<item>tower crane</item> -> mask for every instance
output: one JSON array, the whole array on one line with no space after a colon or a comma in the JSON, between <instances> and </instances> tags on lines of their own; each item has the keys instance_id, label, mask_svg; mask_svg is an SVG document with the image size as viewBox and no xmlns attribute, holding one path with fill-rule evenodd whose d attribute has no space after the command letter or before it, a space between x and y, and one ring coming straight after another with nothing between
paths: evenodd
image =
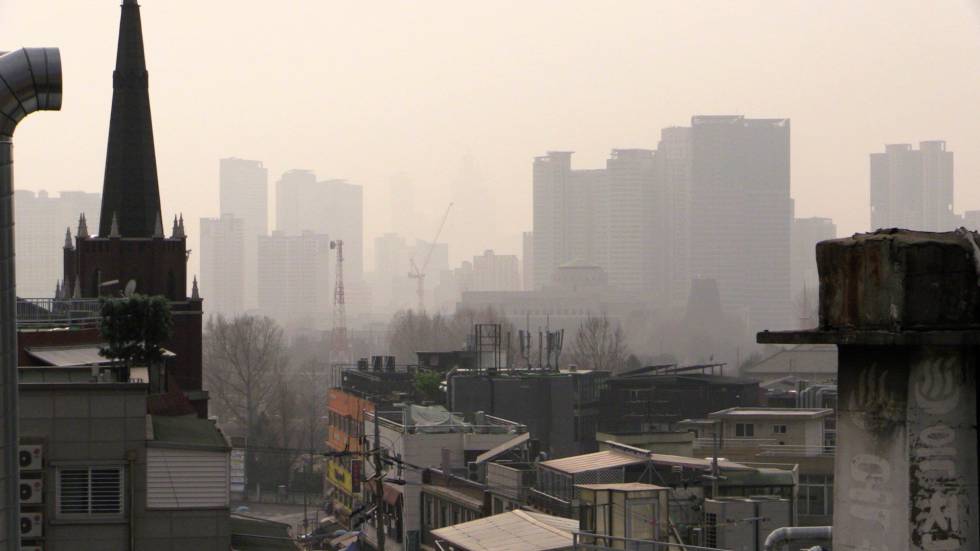
<instances>
[{"instance_id":1,"label":"tower crane","mask_svg":"<svg viewBox=\"0 0 980 551\"><path fill-rule=\"evenodd\" d=\"M433 239L429 244L429 247L423 263L420 268L416 263L414 257L410 259L410 270L407 277L417 280L417 286L418 312L421 313L425 311L424 300L424 283L426 275L425 271L427 268L438 239L444 227L453 203L450 202L444 214Z\"/></svg>"}]
</instances>

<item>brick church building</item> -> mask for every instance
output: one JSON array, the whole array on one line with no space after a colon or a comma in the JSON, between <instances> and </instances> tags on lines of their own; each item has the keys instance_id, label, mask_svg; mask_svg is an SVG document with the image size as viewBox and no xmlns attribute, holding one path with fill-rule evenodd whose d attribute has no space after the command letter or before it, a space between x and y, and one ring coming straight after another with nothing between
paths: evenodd
<instances>
[{"instance_id":1,"label":"brick church building","mask_svg":"<svg viewBox=\"0 0 980 551\"><path fill-rule=\"evenodd\" d=\"M64 246L64 275L54 304L63 303L70 309L95 311L95 301L101 297L118 297L127 292L165 296L170 302L174 323L173 337L164 346L171 354L167 364L167 374L157 387L157 396L148 402L152 413L186 413L192 410L202 417L207 416L207 394L202 388L202 299L198 296L196 280L188 297L187 261L189 253L182 217L174 219L169 234L165 234L163 224L139 6L128 1L123 3L115 70L113 74L113 93L100 218L97 231L89 231L88 221L82 215L74 236L68 230ZM30 365L51 360L51 355L37 352L52 347L89 351L101 341L97 324L91 323L64 331L47 331L19 328L20 365ZM78 351L76 359L85 355Z\"/></svg>"}]
</instances>

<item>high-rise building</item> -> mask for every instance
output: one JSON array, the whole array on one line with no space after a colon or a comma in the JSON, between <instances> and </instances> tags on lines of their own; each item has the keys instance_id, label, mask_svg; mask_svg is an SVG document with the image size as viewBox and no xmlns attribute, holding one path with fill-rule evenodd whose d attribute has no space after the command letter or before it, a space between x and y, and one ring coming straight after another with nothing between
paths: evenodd
<instances>
[{"instance_id":1,"label":"high-rise building","mask_svg":"<svg viewBox=\"0 0 980 551\"><path fill-rule=\"evenodd\" d=\"M533 232L523 232L522 237L522 264L521 268L522 282L522 290L529 291L534 289L534 265Z\"/></svg>"},{"instance_id":2,"label":"high-rise building","mask_svg":"<svg viewBox=\"0 0 980 551\"><path fill-rule=\"evenodd\" d=\"M574 262L594 263L594 218L596 200L606 176L606 170L572 170L571 165L572 152L553 152L534 158L533 171L533 218L534 284L537 289L549 284L555 269L565 263Z\"/></svg>"},{"instance_id":3,"label":"high-rise building","mask_svg":"<svg viewBox=\"0 0 980 551\"><path fill-rule=\"evenodd\" d=\"M219 168L219 215L230 214L242 221L244 244L244 272L243 307L247 310L257 308L257 244L258 236L268 235L268 171L260 161L231 158L220 159ZM214 300L213 295L209 294L209 299Z\"/></svg>"},{"instance_id":4,"label":"high-rise building","mask_svg":"<svg viewBox=\"0 0 980 551\"><path fill-rule=\"evenodd\" d=\"M786 119L748 119L741 116L694 116L692 120L692 176L690 189L689 256L691 277L717 279L725 310L745 317L751 330L784 327L791 320L790 265L790 229L793 209L790 194L790 121Z\"/></svg>"},{"instance_id":5,"label":"high-rise building","mask_svg":"<svg viewBox=\"0 0 980 551\"><path fill-rule=\"evenodd\" d=\"M345 265L345 277L352 282L361 280L363 273L363 191L361 186L337 179L322 181L317 181L315 174L308 170L291 170L284 173L277 185L277 229L287 235L299 235L305 231L325 234L344 241Z\"/></svg>"},{"instance_id":6,"label":"high-rise building","mask_svg":"<svg viewBox=\"0 0 980 551\"><path fill-rule=\"evenodd\" d=\"M207 314L220 314L226 316L233 316L244 312L245 273L245 220L225 212L220 218L200 218L201 291L209 296L205 306Z\"/></svg>"},{"instance_id":7,"label":"high-rise building","mask_svg":"<svg viewBox=\"0 0 980 551\"><path fill-rule=\"evenodd\" d=\"M667 273L663 256L666 252L665 221L666 199L665 191L659 183L656 158L653 151L638 149L617 149L612 152L605 169L571 170L571 152L551 152L534 160L534 225L532 246L534 253L533 281L537 289L548 285L555 268L571 263L598 265L605 270L612 286L627 291L650 294L661 300L666 293Z\"/></svg>"},{"instance_id":8,"label":"high-rise building","mask_svg":"<svg viewBox=\"0 0 980 551\"><path fill-rule=\"evenodd\" d=\"M670 127L662 129L656 157L657 161L658 178L664 187L666 197L665 230L667 252L664 258L667 272L667 305L676 308L682 308L687 302L691 287L691 277L689 261L690 252L689 247L691 212L691 184L693 160L692 156L691 127Z\"/></svg>"},{"instance_id":9,"label":"high-rise building","mask_svg":"<svg viewBox=\"0 0 980 551\"><path fill-rule=\"evenodd\" d=\"M16 246L16 276L18 296L29 298L44 298L52 296L63 275L63 257L62 246L65 242L67 228L75 225L83 212L90 221L97 219L101 201L101 194L76 191L62 191L58 197L52 197L45 191L16 190L15 194Z\"/></svg>"},{"instance_id":10,"label":"high-rise building","mask_svg":"<svg viewBox=\"0 0 980 551\"><path fill-rule=\"evenodd\" d=\"M917 151L909 144L885 145L885 153L874 153L870 155L871 229L899 227L908 229L928 231L947 231L957 226L957 218L953 211L954 166L953 152L947 150L945 141L926 141L920 143Z\"/></svg>"},{"instance_id":11,"label":"high-rise building","mask_svg":"<svg viewBox=\"0 0 980 551\"><path fill-rule=\"evenodd\" d=\"M596 264L605 269L611 286L628 292L643 293L659 303L665 297L667 278L666 261L666 197L658 179L654 151L642 149L614 149L607 161L606 176L602 181L603 186L597 196L594 219L594 249Z\"/></svg>"},{"instance_id":12,"label":"high-rise building","mask_svg":"<svg viewBox=\"0 0 980 551\"><path fill-rule=\"evenodd\" d=\"M976 231L980 231L980 210L968 210L963 213L963 226L971 230Z\"/></svg>"},{"instance_id":13,"label":"high-rise building","mask_svg":"<svg viewBox=\"0 0 980 551\"><path fill-rule=\"evenodd\" d=\"M836 226L832 219L826 218L812 217L810 218L794 218L792 228L791 291L795 306L800 307L802 294L806 290L806 302L809 307L816 307L819 285L815 250L817 242L837 238Z\"/></svg>"},{"instance_id":14,"label":"high-rise building","mask_svg":"<svg viewBox=\"0 0 980 551\"><path fill-rule=\"evenodd\" d=\"M486 250L483 255L473 257L472 267L473 273L473 283L470 290L477 291L520 291L520 279L518 266L519 262L516 255L496 255L493 250Z\"/></svg>"},{"instance_id":15,"label":"high-rise building","mask_svg":"<svg viewBox=\"0 0 980 551\"><path fill-rule=\"evenodd\" d=\"M319 218L322 213L316 212L316 176L313 171L304 169L295 169L284 172L276 186L276 230L285 235L300 235L304 230L315 231L324 223Z\"/></svg>"},{"instance_id":16,"label":"high-rise building","mask_svg":"<svg viewBox=\"0 0 980 551\"><path fill-rule=\"evenodd\" d=\"M259 310L262 314L274 319L289 330L300 329L326 329L331 327L333 310L333 289L330 278L331 253L330 238L326 235L306 231L296 237L277 231L258 239L258 294Z\"/></svg>"}]
</instances>

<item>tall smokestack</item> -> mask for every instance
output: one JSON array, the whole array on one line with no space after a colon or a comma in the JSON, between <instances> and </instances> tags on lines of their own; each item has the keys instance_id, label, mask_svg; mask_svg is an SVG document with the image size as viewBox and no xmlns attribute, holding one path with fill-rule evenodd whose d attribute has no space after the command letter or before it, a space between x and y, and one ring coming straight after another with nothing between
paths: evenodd
<instances>
[{"instance_id":1,"label":"tall smokestack","mask_svg":"<svg viewBox=\"0 0 980 551\"><path fill-rule=\"evenodd\" d=\"M0 484L3 494L0 505L0 549L10 551L20 550L19 529L19 491L17 422L18 406L16 327L16 306L12 153L12 137L17 124L27 115L40 110L61 110L62 80L60 54L56 48L29 48L0 54L0 398L2 405L0 411L0 455Z\"/></svg>"}]
</instances>

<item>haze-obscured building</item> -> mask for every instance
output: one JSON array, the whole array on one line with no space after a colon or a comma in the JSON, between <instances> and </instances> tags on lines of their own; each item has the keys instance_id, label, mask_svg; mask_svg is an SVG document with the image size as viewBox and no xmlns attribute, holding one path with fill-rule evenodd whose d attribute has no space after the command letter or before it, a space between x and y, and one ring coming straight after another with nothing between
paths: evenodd
<instances>
[{"instance_id":1,"label":"haze-obscured building","mask_svg":"<svg viewBox=\"0 0 980 551\"><path fill-rule=\"evenodd\" d=\"M200 218L201 243L200 252L201 279L200 286L208 297L208 301L205 307L208 314L219 314L230 317L245 312L246 264L246 247L245 220L226 213L219 218ZM254 238L257 244L258 236Z\"/></svg>"},{"instance_id":2,"label":"haze-obscured building","mask_svg":"<svg viewBox=\"0 0 980 551\"><path fill-rule=\"evenodd\" d=\"M277 231L268 236L259 237L258 254L259 273L258 284L260 313L274 319L288 329L325 329L332 326L333 290L330 278L331 254L330 239L327 235L308 232L296 236L286 235Z\"/></svg>"},{"instance_id":3,"label":"haze-obscured building","mask_svg":"<svg viewBox=\"0 0 980 551\"><path fill-rule=\"evenodd\" d=\"M909 144L887 144L883 153L870 154L870 176L871 230L891 227L929 231L949 231L957 225L954 209L954 153L946 150L946 141L920 141L918 151Z\"/></svg>"},{"instance_id":4,"label":"haze-obscured building","mask_svg":"<svg viewBox=\"0 0 980 551\"><path fill-rule=\"evenodd\" d=\"M800 318L802 305L798 303L805 287L807 291L808 309L811 305L815 313L819 286L815 251L816 243L824 240L836 238L837 229L832 219L828 218L811 217L809 218L794 218L792 228L791 291L797 311L797 318ZM813 318L811 327L817 324Z\"/></svg>"},{"instance_id":5,"label":"haze-obscured building","mask_svg":"<svg viewBox=\"0 0 980 551\"><path fill-rule=\"evenodd\" d=\"M268 171L260 161L234 158L224 158L219 161L219 215L230 214L242 220L243 250L243 309L250 310L257 307L257 286L258 268L257 261L258 237L268 235L269 229L268 217L269 213L268 196Z\"/></svg>"},{"instance_id":6,"label":"haze-obscured building","mask_svg":"<svg viewBox=\"0 0 980 551\"><path fill-rule=\"evenodd\" d=\"M716 279L724 309L729 312L743 314L752 330L785 327L792 316L790 281L790 242L793 208L790 196L790 121L786 119L749 119L742 116L694 116L692 120L692 175L690 191L689 250L691 275L695 277Z\"/></svg>"},{"instance_id":7,"label":"haze-obscured building","mask_svg":"<svg viewBox=\"0 0 980 551\"><path fill-rule=\"evenodd\" d=\"M52 298L56 286L63 276L63 255L61 247L64 243L66 228L74 227L82 213L90 220L98 220L102 194L77 191L61 191L58 197L51 196L45 191L15 190L14 195L16 230L15 234L17 295L26 298Z\"/></svg>"},{"instance_id":8,"label":"haze-obscured building","mask_svg":"<svg viewBox=\"0 0 980 551\"><path fill-rule=\"evenodd\" d=\"M284 173L277 184L276 197L277 230L287 235L299 235L306 231L330 235L331 239L344 241L345 265L345 277L352 282L360 281L363 275L363 192L361 186L337 179L318 181L316 175L311 170L291 170Z\"/></svg>"},{"instance_id":9,"label":"haze-obscured building","mask_svg":"<svg viewBox=\"0 0 980 551\"><path fill-rule=\"evenodd\" d=\"M534 260L533 245L534 243L533 232L522 232L522 253L521 262L522 286L520 290L529 291L534 289Z\"/></svg>"},{"instance_id":10,"label":"haze-obscured building","mask_svg":"<svg viewBox=\"0 0 980 551\"><path fill-rule=\"evenodd\" d=\"M472 267L473 271L473 281L472 290L485 291L519 291L521 286L518 266L519 262L516 255L496 255L493 250L487 250L482 255L473 257Z\"/></svg>"}]
</instances>

